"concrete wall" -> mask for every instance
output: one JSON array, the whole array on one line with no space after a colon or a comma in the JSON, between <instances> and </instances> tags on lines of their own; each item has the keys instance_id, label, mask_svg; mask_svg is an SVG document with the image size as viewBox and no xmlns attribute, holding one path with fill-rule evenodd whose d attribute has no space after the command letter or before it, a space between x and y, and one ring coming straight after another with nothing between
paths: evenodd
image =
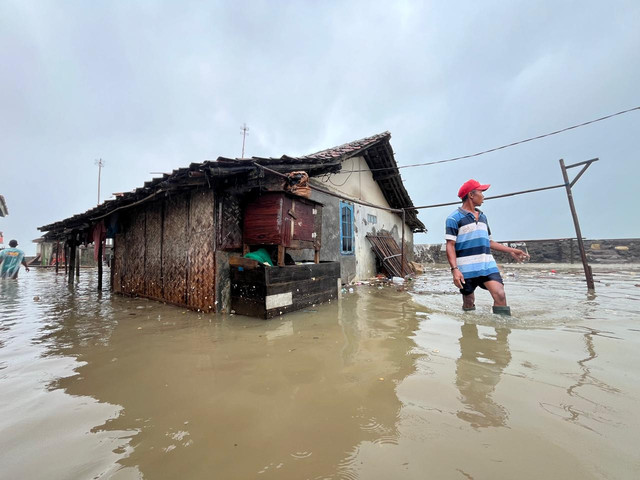
<instances>
[{"instance_id":1,"label":"concrete wall","mask_svg":"<svg viewBox=\"0 0 640 480\"><path fill-rule=\"evenodd\" d=\"M576 239L548 239L546 240L536 240L501 242L509 246L527 251L531 257L530 262L539 263L581 263L580 254ZM590 263L640 263L640 239L591 239L584 240L587 258ZM434 244L432 245L416 245L414 250L416 262L424 263L447 263L446 254L444 250L444 244ZM514 262L510 255L499 252L494 252L494 257L498 263L509 263Z\"/></svg>"},{"instance_id":2,"label":"concrete wall","mask_svg":"<svg viewBox=\"0 0 640 480\"><path fill-rule=\"evenodd\" d=\"M343 284L376 276L376 257L366 236L368 233L377 234L391 234L400 246L403 224L401 216L387 211L354 203L354 227L355 245L354 254L342 254L340 250L340 199L323 193L312 190L311 199L323 203L322 247L320 254L321 261L339 261L341 265L341 277ZM343 162L343 173L331 176L329 182L318 179L312 179L313 184L347 197L386 207L389 206L380 188L373 178L371 171L359 172L355 170L369 169L363 157L356 157ZM413 234L409 228L405 226L405 251L411 261L413 255ZM297 260L313 258L313 251L291 252L292 256ZM368 215L373 215L377 218L375 225L368 221Z\"/></svg>"}]
</instances>

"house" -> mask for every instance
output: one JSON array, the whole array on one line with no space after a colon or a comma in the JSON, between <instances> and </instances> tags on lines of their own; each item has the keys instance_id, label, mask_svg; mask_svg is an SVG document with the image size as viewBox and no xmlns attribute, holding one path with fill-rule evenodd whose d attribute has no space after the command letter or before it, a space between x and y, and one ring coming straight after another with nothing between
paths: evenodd
<instances>
[{"instance_id":1,"label":"house","mask_svg":"<svg viewBox=\"0 0 640 480\"><path fill-rule=\"evenodd\" d=\"M111 289L116 293L141 296L207 312L230 311L232 291L230 259L240 257L250 246L244 243L244 217L247 207L263 201L266 195L281 194L283 199L292 197L289 173L304 172L310 177L311 194L307 202L313 211L322 211L321 225L317 225L320 239L314 238L312 243L297 242L296 247L306 249L286 251L297 261L314 259L316 264L336 263L340 268L323 267L346 282L375 276L376 258L367 235L387 235L400 244L403 237L407 259L412 255L413 232L424 230L400 177L390 144L390 132L380 134L308 155L296 157L232 159L221 157L214 161L195 163L149 181L134 191L122 194L86 212L39 228L48 241L61 240L69 247L71 264L76 244L90 240L100 242L105 238L113 238L114 259L111 270ZM285 213L291 224L291 235L296 214L289 209ZM303 228L303 220L295 220ZM281 212L277 222L283 221Z\"/></svg>"}]
</instances>

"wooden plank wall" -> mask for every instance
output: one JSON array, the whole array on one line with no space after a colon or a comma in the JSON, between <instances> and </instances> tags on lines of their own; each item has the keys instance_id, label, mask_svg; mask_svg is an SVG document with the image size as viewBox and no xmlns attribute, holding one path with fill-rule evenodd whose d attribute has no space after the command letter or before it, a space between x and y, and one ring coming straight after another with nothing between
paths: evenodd
<instances>
[{"instance_id":1,"label":"wooden plank wall","mask_svg":"<svg viewBox=\"0 0 640 480\"><path fill-rule=\"evenodd\" d=\"M116 292L153 298L171 303L205 311L215 311L215 206L213 190L205 189L170 196L163 200L142 206L123 215L121 221L123 231L116 236L116 248L114 264L114 277L112 289Z\"/></svg>"}]
</instances>

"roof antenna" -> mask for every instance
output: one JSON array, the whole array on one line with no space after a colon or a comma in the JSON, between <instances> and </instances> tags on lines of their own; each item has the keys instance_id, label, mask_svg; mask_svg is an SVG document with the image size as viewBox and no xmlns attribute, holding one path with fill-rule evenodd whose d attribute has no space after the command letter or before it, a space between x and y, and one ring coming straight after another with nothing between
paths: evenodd
<instances>
[{"instance_id":1,"label":"roof antenna","mask_svg":"<svg viewBox=\"0 0 640 480\"><path fill-rule=\"evenodd\" d=\"M100 191L101 175L101 171L105 164L104 160L102 158L94 160L94 164L98 166L98 184L97 205L101 204L100 203Z\"/></svg>"},{"instance_id":2,"label":"roof antenna","mask_svg":"<svg viewBox=\"0 0 640 480\"><path fill-rule=\"evenodd\" d=\"M247 134L248 136L249 129L246 124L245 122L241 128L241 133L243 137L242 148L241 158L244 158L245 146L245 141Z\"/></svg>"}]
</instances>

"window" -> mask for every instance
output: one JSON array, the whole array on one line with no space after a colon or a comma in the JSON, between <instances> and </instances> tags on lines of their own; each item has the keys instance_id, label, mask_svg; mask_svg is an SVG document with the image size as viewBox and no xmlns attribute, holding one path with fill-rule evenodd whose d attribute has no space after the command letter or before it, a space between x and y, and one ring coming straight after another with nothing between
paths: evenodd
<instances>
[{"instance_id":1,"label":"window","mask_svg":"<svg viewBox=\"0 0 640 480\"><path fill-rule=\"evenodd\" d=\"M354 250L353 219L354 218L353 211L353 205L344 202L340 202L341 221L340 226L341 252L343 254L353 254Z\"/></svg>"},{"instance_id":2,"label":"window","mask_svg":"<svg viewBox=\"0 0 640 480\"><path fill-rule=\"evenodd\" d=\"M371 225L377 224L377 215L367 214L367 220L368 224L373 224Z\"/></svg>"}]
</instances>

